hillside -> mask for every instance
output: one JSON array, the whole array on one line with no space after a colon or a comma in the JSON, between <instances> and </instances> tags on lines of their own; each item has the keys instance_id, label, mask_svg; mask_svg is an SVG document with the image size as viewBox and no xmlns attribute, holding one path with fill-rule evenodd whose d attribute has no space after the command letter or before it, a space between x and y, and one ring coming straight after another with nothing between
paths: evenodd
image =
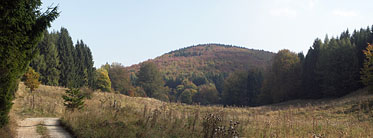
<instances>
[{"instance_id":1,"label":"hillside","mask_svg":"<svg viewBox=\"0 0 373 138\"><path fill-rule=\"evenodd\" d=\"M373 113L370 109L372 108L373 99L372 95L367 93L367 89L362 89L340 98L335 99L303 100L291 101L279 104L256 107L233 107L211 106L188 105L177 103L173 103L163 102L152 98L132 97L119 94L98 92L90 93L91 98L85 100L85 107L82 111L68 112L64 110L61 96L66 89L60 87L42 86L35 91L37 103L35 109L29 109L30 97L25 87L21 82L17 95L14 107L11 113L12 118L16 117L17 121L22 118L32 116L36 117L51 116L61 117L63 124L68 128L78 137L179 137L203 137L206 135L212 135L214 130L219 126L233 126L233 129L220 129L219 133L214 133L215 137L237 134L241 137L368 137L372 136L373 128L371 117ZM234 121L240 122L234 126ZM215 122L218 126L212 127ZM83 91L87 94L87 90ZM229 120L233 120L232 124Z\"/></svg>"},{"instance_id":2,"label":"hillside","mask_svg":"<svg viewBox=\"0 0 373 138\"><path fill-rule=\"evenodd\" d=\"M233 46L218 44L204 44L200 45L192 46L169 52L154 59L151 59L145 62L153 62L157 64L164 75L168 77L189 76L196 74L200 75L205 74L211 73L212 74L229 73L236 70L245 70L259 68L266 68L269 64L269 62L274 55L274 53L269 52L261 50L248 49L246 48ZM138 64L127 67L131 72L135 72L139 70L140 66Z\"/></svg>"}]
</instances>

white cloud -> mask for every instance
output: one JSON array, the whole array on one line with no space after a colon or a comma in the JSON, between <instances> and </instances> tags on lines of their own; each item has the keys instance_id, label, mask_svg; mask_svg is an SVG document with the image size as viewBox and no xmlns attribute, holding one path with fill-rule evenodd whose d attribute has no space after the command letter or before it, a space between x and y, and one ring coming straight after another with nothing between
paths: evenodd
<instances>
[{"instance_id":1,"label":"white cloud","mask_svg":"<svg viewBox=\"0 0 373 138\"><path fill-rule=\"evenodd\" d=\"M319 0L308 0L308 7L311 9L313 9L318 1Z\"/></svg>"},{"instance_id":2,"label":"white cloud","mask_svg":"<svg viewBox=\"0 0 373 138\"><path fill-rule=\"evenodd\" d=\"M296 17L297 15L297 11L292 9L286 8L280 8L278 9L274 9L270 10L269 14L273 16L284 17Z\"/></svg>"},{"instance_id":3,"label":"white cloud","mask_svg":"<svg viewBox=\"0 0 373 138\"><path fill-rule=\"evenodd\" d=\"M354 11L339 10L334 10L333 12L332 10L332 14L335 16L348 17L353 17L358 16L358 13Z\"/></svg>"}]
</instances>

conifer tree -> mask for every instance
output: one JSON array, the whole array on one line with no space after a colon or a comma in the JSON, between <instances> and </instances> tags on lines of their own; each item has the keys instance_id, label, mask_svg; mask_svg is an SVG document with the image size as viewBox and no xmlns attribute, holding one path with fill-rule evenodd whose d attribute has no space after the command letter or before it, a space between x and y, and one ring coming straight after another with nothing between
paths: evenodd
<instances>
[{"instance_id":1,"label":"conifer tree","mask_svg":"<svg viewBox=\"0 0 373 138\"><path fill-rule=\"evenodd\" d=\"M79 89L75 88L71 88L73 89L69 89L64 92L67 94L62 96L62 97L64 100L64 104L67 109L71 111L75 111L75 109L81 110L84 106L84 97L81 93Z\"/></svg>"},{"instance_id":2,"label":"conifer tree","mask_svg":"<svg viewBox=\"0 0 373 138\"><path fill-rule=\"evenodd\" d=\"M75 76L75 72L76 68L74 60L75 50L73 44L73 43L67 29L65 28L61 28L59 37L57 41L58 49L58 53L60 64L59 63L60 77L59 83L61 86L70 87L76 87L77 84L75 82L76 77Z\"/></svg>"},{"instance_id":3,"label":"conifer tree","mask_svg":"<svg viewBox=\"0 0 373 138\"><path fill-rule=\"evenodd\" d=\"M322 97L320 81L320 77L316 72L316 67L318 63L318 60L320 56L320 51L322 46L322 42L320 39L316 39L313 44L308 51L308 52L305 58L302 66L303 70L302 75L302 90L304 94L302 97L307 98L320 98Z\"/></svg>"},{"instance_id":4,"label":"conifer tree","mask_svg":"<svg viewBox=\"0 0 373 138\"><path fill-rule=\"evenodd\" d=\"M50 8L46 11L42 13L40 10L41 0L1 0L0 5L0 68L0 127L2 127L8 123L8 114L12 106L13 96L18 87L18 80L25 72L30 62L34 57L36 53L36 44L40 41L45 29L50 26L50 23L58 17L57 7Z\"/></svg>"},{"instance_id":5,"label":"conifer tree","mask_svg":"<svg viewBox=\"0 0 373 138\"><path fill-rule=\"evenodd\" d=\"M60 72L58 69L59 62L58 53L55 43L54 44L50 37L50 34L48 37L48 44L46 48L45 54L44 56L45 60L44 60L46 64L45 75L42 80L44 84L54 86L58 86L58 84Z\"/></svg>"}]
</instances>

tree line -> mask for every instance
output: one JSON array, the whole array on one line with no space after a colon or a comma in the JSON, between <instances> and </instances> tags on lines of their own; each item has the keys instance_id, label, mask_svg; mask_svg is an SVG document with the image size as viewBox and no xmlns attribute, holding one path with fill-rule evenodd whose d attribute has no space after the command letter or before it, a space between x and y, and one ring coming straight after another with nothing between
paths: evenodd
<instances>
[{"instance_id":1,"label":"tree line","mask_svg":"<svg viewBox=\"0 0 373 138\"><path fill-rule=\"evenodd\" d=\"M309 99L330 98L343 96L364 86L361 80L361 74L366 58L363 52L373 40L373 31L369 26L365 29L355 30L351 35L348 30L337 37L330 38L327 36L322 40L317 38L309 49L306 55L302 53L296 53L286 49L281 50L273 57L270 67L264 70L259 68L246 71L238 71L228 74L201 73L188 76L182 76L170 78L165 75L161 74L156 64L149 62L142 63L138 73L128 72L124 67L119 64L107 65L109 80L110 80L114 91L119 91L128 95L153 97L165 101L175 102L207 104L218 104L242 106L254 106L281 102L296 99ZM121 70L121 75L117 75L119 70ZM118 79L122 76L124 79Z\"/></svg>"},{"instance_id":2,"label":"tree line","mask_svg":"<svg viewBox=\"0 0 373 138\"><path fill-rule=\"evenodd\" d=\"M69 34L68 30L65 28L61 28L60 31L54 32L49 33L48 31L44 31L44 36L42 40L38 43L37 48L37 53L35 58L31 61L30 65L34 70L40 74L40 80L42 84L54 86L60 86L72 88L87 87L94 88L94 75L95 69L92 64L94 64L91 50L82 40L78 40L74 46L72 39Z\"/></svg>"},{"instance_id":3,"label":"tree line","mask_svg":"<svg viewBox=\"0 0 373 138\"><path fill-rule=\"evenodd\" d=\"M271 67L266 70L259 71L258 75L245 72L241 73L237 72L231 74L225 82L225 89L223 97L228 97L222 104L233 105L247 105L251 106L275 103L296 99L314 99L340 97L360 88L365 87L360 79L365 79L365 84L369 86L369 75L363 75L370 72L365 69L365 74L362 68L371 68L372 65L365 63L369 54L369 50L365 50L368 46L368 44L373 42L373 29L368 27L365 29L355 30L351 35L348 30L344 32L339 36L330 38L327 35L324 40L316 39L313 44L309 49L306 56L301 53L296 53L285 49L278 52L274 57L272 61Z\"/></svg>"},{"instance_id":4,"label":"tree line","mask_svg":"<svg viewBox=\"0 0 373 138\"><path fill-rule=\"evenodd\" d=\"M254 106L274 103L297 99L312 99L338 97L345 95L352 91L364 87L360 79L360 71L364 64L365 56L363 51L373 39L372 31L369 27L365 29L355 30L351 35L348 30L337 37L328 38L327 35L323 41L317 37L305 57L303 53L296 53L286 49L281 50L272 58L270 66L265 69L259 68L255 68L248 71L242 70L236 71L229 74L225 73L215 73L211 72L205 73L198 72L187 75L180 75L176 77L171 77L162 73L156 64L148 61L141 64L138 72L129 72L126 67L118 63L106 64L96 70L93 67L92 55L89 49L83 41L78 41L74 47L66 29L62 28L60 32L46 33L44 39L39 45L41 54L35 58L31 64L35 70L41 74L41 79L42 83L49 85L80 87L86 86L106 92L113 91L131 96L151 97L165 101L174 102L181 102L191 104L195 103L204 104L218 104L242 106ZM53 48L54 44L58 48ZM50 45L48 48L44 45Z\"/></svg>"}]
</instances>

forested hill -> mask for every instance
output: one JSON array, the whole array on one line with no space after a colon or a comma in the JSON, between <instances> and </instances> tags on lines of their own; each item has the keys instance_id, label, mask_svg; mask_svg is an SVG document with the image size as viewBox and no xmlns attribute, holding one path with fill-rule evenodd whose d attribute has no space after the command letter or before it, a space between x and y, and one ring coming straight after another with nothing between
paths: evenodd
<instances>
[{"instance_id":1,"label":"forested hill","mask_svg":"<svg viewBox=\"0 0 373 138\"><path fill-rule=\"evenodd\" d=\"M167 77L177 77L200 76L208 74L216 74L227 73L232 72L238 70L246 70L258 68L258 69L262 69L269 65L271 59L274 55L274 53L261 50L248 49L246 48L228 45L216 44L202 44L200 45L192 46L173 51L170 52L156 58L147 61L153 62L157 64L161 72ZM140 67L140 63L129 67L128 66L129 71L134 72L138 71Z\"/></svg>"}]
</instances>

